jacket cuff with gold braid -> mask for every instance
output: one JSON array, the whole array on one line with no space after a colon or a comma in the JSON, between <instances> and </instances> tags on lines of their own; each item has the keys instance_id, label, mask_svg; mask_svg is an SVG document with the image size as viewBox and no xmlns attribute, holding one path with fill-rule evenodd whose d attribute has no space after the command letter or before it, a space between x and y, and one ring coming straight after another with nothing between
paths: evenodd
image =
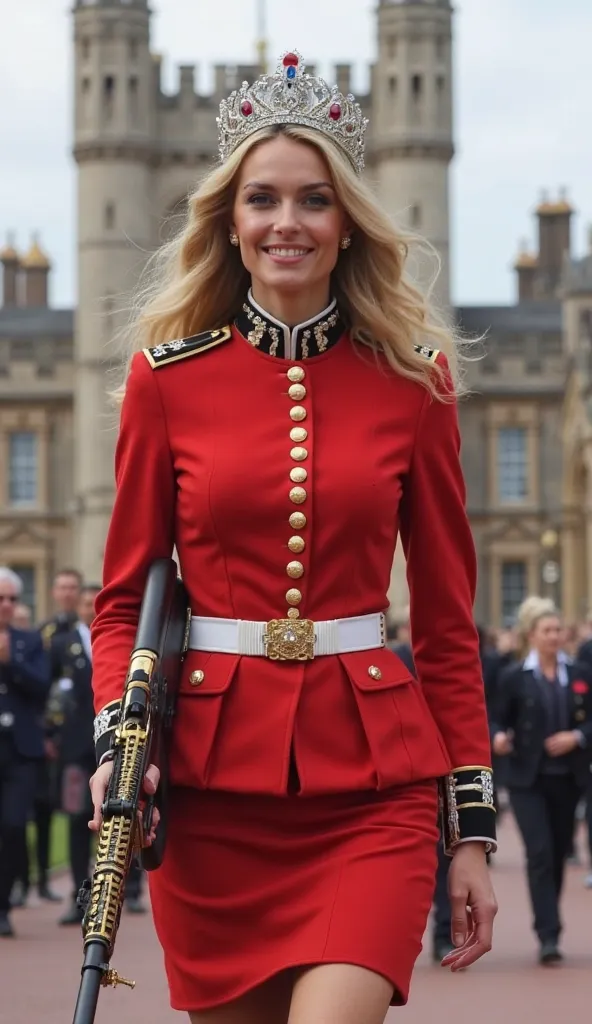
<instances>
[{"instance_id":1,"label":"jacket cuff with gold braid","mask_svg":"<svg viewBox=\"0 0 592 1024\"><path fill-rule=\"evenodd\" d=\"M119 723L121 708L121 700L115 700L110 702L101 709L94 719L94 739L97 765L102 764L112 756L112 750L116 727Z\"/></svg>"},{"instance_id":2,"label":"jacket cuff with gold braid","mask_svg":"<svg viewBox=\"0 0 592 1024\"><path fill-rule=\"evenodd\" d=\"M464 766L454 769L451 773L439 780L441 812L441 824L444 850L450 856L458 845L471 840L484 842L488 853L496 849L496 810L494 804L494 790L492 769L482 766Z\"/></svg>"}]
</instances>

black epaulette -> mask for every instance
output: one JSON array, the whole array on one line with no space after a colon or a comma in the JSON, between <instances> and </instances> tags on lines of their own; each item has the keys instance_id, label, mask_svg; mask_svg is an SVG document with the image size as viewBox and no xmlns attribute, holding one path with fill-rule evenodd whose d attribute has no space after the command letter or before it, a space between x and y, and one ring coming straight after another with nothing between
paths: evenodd
<instances>
[{"instance_id":1,"label":"black epaulette","mask_svg":"<svg viewBox=\"0 0 592 1024\"><path fill-rule=\"evenodd\" d=\"M151 367L154 369L205 351L222 343L230 338L232 333L229 326L217 330L205 331L187 338L162 343L154 347L142 349L144 354Z\"/></svg>"},{"instance_id":2,"label":"black epaulette","mask_svg":"<svg viewBox=\"0 0 592 1024\"><path fill-rule=\"evenodd\" d=\"M425 357L429 361L435 363L439 354L440 354L440 350L431 348L425 345L415 345L414 350L419 354Z\"/></svg>"}]
</instances>

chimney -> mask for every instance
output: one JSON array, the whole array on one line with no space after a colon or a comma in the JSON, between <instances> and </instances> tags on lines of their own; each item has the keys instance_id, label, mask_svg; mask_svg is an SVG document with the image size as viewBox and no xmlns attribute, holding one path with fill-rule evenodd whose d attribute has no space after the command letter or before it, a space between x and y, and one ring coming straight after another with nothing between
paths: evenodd
<instances>
[{"instance_id":1,"label":"chimney","mask_svg":"<svg viewBox=\"0 0 592 1024\"><path fill-rule=\"evenodd\" d=\"M14 246L14 237L9 234L6 246L0 252L0 262L2 265L2 281L3 307L14 307L18 305L18 292L19 256Z\"/></svg>"},{"instance_id":2,"label":"chimney","mask_svg":"<svg viewBox=\"0 0 592 1024\"><path fill-rule=\"evenodd\" d=\"M558 200L554 202L549 200L547 194L543 195L542 200L536 212L539 220L539 285L541 298L551 298L556 296L561 277L565 256L571 254L571 220L573 209L567 199L565 190L562 190Z\"/></svg>"},{"instance_id":3,"label":"chimney","mask_svg":"<svg viewBox=\"0 0 592 1024\"><path fill-rule=\"evenodd\" d=\"M51 265L48 258L39 246L38 239L34 236L30 249L20 262L24 277L24 304L26 308L39 307L48 307L48 278Z\"/></svg>"},{"instance_id":4,"label":"chimney","mask_svg":"<svg viewBox=\"0 0 592 1024\"><path fill-rule=\"evenodd\" d=\"M533 300L537 298L536 289L537 278L539 267L539 262L537 256L528 250L528 246L526 241L522 241L519 252L514 265L517 274L518 286L518 302Z\"/></svg>"}]
</instances>

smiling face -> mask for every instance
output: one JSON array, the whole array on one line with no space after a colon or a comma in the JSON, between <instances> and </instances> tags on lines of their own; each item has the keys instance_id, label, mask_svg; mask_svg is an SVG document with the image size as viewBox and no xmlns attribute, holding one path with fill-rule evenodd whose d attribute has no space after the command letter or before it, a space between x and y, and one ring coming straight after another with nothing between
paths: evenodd
<instances>
[{"instance_id":1,"label":"smiling face","mask_svg":"<svg viewBox=\"0 0 592 1024\"><path fill-rule=\"evenodd\" d=\"M331 274L337 262L341 237L348 233L345 215L334 191L328 166L320 152L312 146L281 135L254 148L245 158L241 166L233 210L233 230L239 237L242 261L251 276L254 299L265 309L280 319L286 319L286 310L297 308L301 322L321 312L329 303Z\"/></svg>"},{"instance_id":2,"label":"smiling face","mask_svg":"<svg viewBox=\"0 0 592 1024\"><path fill-rule=\"evenodd\" d=\"M531 644L539 653L542 657L552 657L556 656L561 647L562 631L561 621L556 615L545 615L537 621L530 634L530 640Z\"/></svg>"}]
</instances>

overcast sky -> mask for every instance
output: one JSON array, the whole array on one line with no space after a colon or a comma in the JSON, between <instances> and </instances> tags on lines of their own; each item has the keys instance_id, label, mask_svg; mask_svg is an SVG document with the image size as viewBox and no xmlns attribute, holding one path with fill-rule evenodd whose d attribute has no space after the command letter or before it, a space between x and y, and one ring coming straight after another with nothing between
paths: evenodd
<instances>
[{"instance_id":1,"label":"overcast sky","mask_svg":"<svg viewBox=\"0 0 592 1024\"><path fill-rule=\"evenodd\" d=\"M592 216L592 0L455 0L456 155L452 179L453 294L457 303L502 303L514 300L514 283L511 264L522 236L534 241L533 209L545 187L554 195L564 185L578 212L574 225L575 252L584 252ZM20 247L27 245L32 231L38 231L55 264L52 286L52 305L63 306L75 302L75 171L71 156L71 14L65 0L0 0L0 236L13 229ZM166 85L174 85L176 63L197 63L200 90L209 86L209 69L215 62L250 62L254 56L257 0L153 0L153 49L164 54ZM356 88L366 88L368 67L376 52L374 0L268 0L268 32L271 56L294 45L327 76L332 62L354 62Z\"/></svg>"}]
</instances>

